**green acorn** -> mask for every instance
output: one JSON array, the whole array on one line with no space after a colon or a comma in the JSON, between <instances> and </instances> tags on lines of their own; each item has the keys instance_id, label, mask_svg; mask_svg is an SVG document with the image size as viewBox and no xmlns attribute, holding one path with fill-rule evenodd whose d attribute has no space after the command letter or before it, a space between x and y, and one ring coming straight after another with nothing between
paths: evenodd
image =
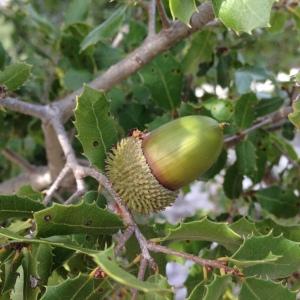
<instances>
[{"instance_id":1,"label":"green acorn","mask_svg":"<svg viewBox=\"0 0 300 300\"><path fill-rule=\"evenodd\" d=\"M178 189L193 181L210 168L217 159L221 151L223 144L223 127L211 118L203 116L189 116L174 120L145 135L133 136L122 139L114 149L108 155L106 166L107 174L113 186L116 191L126 203L127 207L133 211L145 214L162 210L174 202L178 193Z\"/></svg>"}]
</instances>

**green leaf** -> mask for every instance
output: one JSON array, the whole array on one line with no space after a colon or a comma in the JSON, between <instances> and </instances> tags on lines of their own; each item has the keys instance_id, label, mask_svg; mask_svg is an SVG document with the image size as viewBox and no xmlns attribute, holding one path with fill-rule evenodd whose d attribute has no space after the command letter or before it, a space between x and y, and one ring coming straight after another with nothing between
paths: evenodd
<instances>
[{"instance_id":1,"label":"green leaf","mask_svg":"<svg viewBox=\"0 0 300 300\"><path fill-rule=\"evenodd\" d=\"M159 106L167 110L173 110L180 105L183 76L181 69L181 66L171 54L166 53L161 55L155 59L149 64L142 69L140 73L141 74L145 84L149 89L153 99Z\"/></svg>"},{"instance_id":2,"label":"green leaf","mask_svg":"<svg viewBox=\"0 0 300 300\"><path fill-rule=\"evenodd\" d=\"M103 279L97 279L90 275L81 274L74 278L69 278L63 282L57 285L51 286L46 287L46 291L41 300L58 300L67 299L80 300L87 299L91 300L102 299L101 295L105 295L108 290L112 287L107 278Z\"/></svg>"},{"instance_id":3,"label":"green leaf","mask_svg":"<svg viewBox=\"0 0 300 300\"><path fill-rule=\"evenodd\" d=\"M188 24L189 25L192 14L197 11L197 7L195 1L196 0L184 0L186 1L178 0L169 0L169 5L170 9L173 19L178 19L184 23Z\"/></svg>"},{"instance_id":4,"label":"green leaf","mask_svg":"<svg viewBox=\"0 0 300 300\"><path fill-rule=\"evenodd\" d=\"M254 111L256 103L257 103L257 99L255 95L251 93L243 95L238 101L237 100L235 111L235 121L238 127L242 129L249 127L251 125L255 118L255 111Z\"/></svg>"},{"instance_id":5,"label":"green leaf","mask_svg":"<svg viewBox=\"0 0 300 300\"><path fill-rule=\"evenodd\" d=\"M20 265L16 272L17 276L16 281L15 279L15 284L11 293L9 300L16 300L23 299L24 291L24 271L22 266Z\"/></svg>"},{"instance_id":6,"label":"green leaf","mask_svg":"<svg viewBox=\"0 0 300 300\"><path fill-rule=\"evenodd\" d=\"M237 233L242 236L245 236L255 234L255 235L259 234L259 232L256 227L256 224L253 222L244 217L241 218L230 225L230 228Z\"/></svg>"},{"instance_id":7,"label":"green leaf","mask_svg":"<svg viewBox=\"0 0 300 300\"><path fill-rule=\"evenodd\" d=\"M26 197L32 200L39 201L41 201L43 198L43 194L40 192L33 190L32 186L26 185L24 186L23 186L17 191L16 195L20 197Z\"/></svg>"},{"instance_id":8,"label":"green leaf","mask_svg":"<svg viewBox=\"0 0 300 300\"><path fill-rule=\"evenodd\" d=\"M241 244L242 240L240 236L230 228L228 224L219 222L215 222L208 220L206 217L202 219L203 220L180 224L177 228L170 229L167 236L161 240L163 241L170 240L190 240L207 241L216 242L222 245L226 248L230 250L235 250Z\"/></svg>"},{"instance_id":9,"label":"green leaf","mask_svg":"<svg viewBox=\"0 0 300 300\"><path fill-rule=\"evenodd\" d=\"M86 70L70 69L68 69L64 77L64 84L67 90L73 91L78 89L85 83L87 83L92 80L92 74Z\"/></svg>"},{"instance_id":10,"label":"green leaf","mask_svg":"<svg viewBox=\"0 0 300 300\"><path fill-rule=\"evenodd\" d=\"M200 282L200 283L196 285L190 294L187 300L196 300L203 299L203 296L205 292L205 287L203 283L204 282Z\"/></svg>"},{"instance_id":11,"label":"green leaf","mask_svg":"<svg viewBox=\"0 0 300 300\"><path fill-rule=\"evenodd\" d=\"M144 282L139 280L131 274L119 267L114 258L113 249L109 248L108 250L102 251L97 254L92 255L95 261L107 275L119 283L126 286L137 289L146 293L154 293L161 292L170 293L171 290L157 285L153 283L148 282Z\"/></svg>"},{"instance_id":12,"label":"green leaf","mask_svg":"<svg viewBox=\"0 0 300 300\"><path fill-rule=\"evenodd\" d=\"M168 279L159 274L156 274L151 276L147 279L147 282L154 284L159 287L163 289L169 289L169 285L167 280ZM144 300L168 300L172 298L169 298L170 294L168 295L161 293L162 294L156 293L146 293L144 296Z\"/></svg>"},{"instance_id":13,"label":"green leaf","mask_svg":"<svg viewBox=\"0 0 300 300\"><path fill-rule=\"evenodd\" d=\"M213 4L215 12L218 18L223 22L225 26L237 32L246 32L250 34L253 29L261 27L265 27L269 26L269 23L272 6L276 0L213 0Z\"/></svg>"},{"instance_id":14,"label":"green leaf","mask_svg":"<svg viewBox=\"0 0 300 300\"><path fill-rule=\"evenodd\" d=\"M37 226L37 236L42 237L46 237L56 235L62 235L79 233L83 233L95 235L104 234L112 234L122 228L122 223L118 216L98 207L95 203L89 204L85 202L82 202L76 205L68 205L68 206L55 203L52 207L42 210L34 214L34 218Z\"/></svg>"},{"instance_id":15,"label":"green leaf","mask_svg":"<svg viewBox=\"0 0 300 300\"><path fill-rule=\"evenodd\" d=\"M289 218L298 215L300 202L299 197L296 196L292 190L285 190L278 186L274 186L263 189L256 192L255 195L259 203L261 204L262 208L268 211L278 217Z\"/></svg>"},{"instance_id":16,"label":"green leaf","mask_svg":"<svg viewBox=\"0 0 300 300\"><path fill-rule=\"evenodd\" d=\"M28 7L28 11L27 12L30 17L30 20L35 24L38 29L39 30L49 37L51 36L54 37L55 29L55 28L51 22L45 17L37 12L34 8L33 5L30 4Z\"/></svg>"},{"instance_id":17,"label":"green leaf","mask_svg":"<svg viewBox=\"0 0 300 300\"><path fill-rule=\"evenodd\" d=\"M184 71L190 73L195 74L198 70L199 64L212 61L213 57L214 50L216 42L216 35L213 31L205 30L204 31L200 31L196 33L192 36L192 40L190 46L186 51L186 54L183 59L182 64ZM181 3L185 3L185 1L180 1Z\"/></svg>"},{"instance_id":18,"label":"green leaf","mask_svg":"<svg viewBox=\"0 0 300 300\"><path fill-rule=\"evenodd\" d=\"M282 33L284 30L284 28L289 16L285 10L278 10L272 12L270 22L271 27L270 27L269 31L273 33L278 33L278 32Z\"/></svg>"},{"instance_id":19,"label":"green leaf","mask_svg":"<svg viewBox=\"0 0 300 300\"><path fill-rule=\"evenodd\" d=\"M271 113L277 111L282 105L284 101L283 99L278 97L273 97L275 98L262 99L259 101L255 108L255 113L256 117L260 117Z\"/></svg>"},{"instance_id":20,"label":"green leaf","mask_svg":"<svg viewBox=\"0 0 300 300\"><path fill-rule=\"evenodd\" d=\"M88 48L88 47L96 44L101 41L104 42L106 41L115 34L116 34L124 19L126 8L128 7L124 6L119 8L111 15L111 16L102 23L93 29L84 39L81 43L80 47L81 51L83 51Z\"/></svg>"},{"instance_id":21,"label":"green leaf","mask_svg":"<svg viewBox=\"0 0 300 300\"><path fill-rule=\"evenodd\" d=\"M66 25L70 25L70 24L84 21L87 16L89 9L90 5L90 1L89 0L85 1L77 0L71 0L69 4L66 11L64 18L65 23Z\"/></svg>"},{"instance_id":22,"label":"green leaf","mask_svg":"<svg viewBox=\"0 0 300 300\"><path fill-rule=\"evenodd\" d=\"M278 300L296 300L296 292L289 291L288 287L284 287L281 283L277 283L267 280L260 279L254 278L246 278L243 282L241 291L239 296L239 300L267 299Z\"/></svg>"},{"instance_id":23,"label":"green leaf","mask_svg":"<svg viewBox=\"0 0 300 300\"><path fill-rule=\"evenodd\" d=\"M298 155L294 148L291 144L287 142L281 137L274 133L270 133L269 135L270 141L273 145L275 147L283 154L289 157L291 160L296 161L298 160Z\"/></svg>"},{"instance_id":24,"label":"green leaf","mask_svg":"<svg viewBox=\"0 0 300 300\"><path fill-rule=\"evenodd\" d=\"M39 279L37 275L36 265L36 261L34 256L33 255L30 250L24 247L22 250L24 256L22 262L22 266L24 274L23 291L23 299L30 300L34 300L38 299L38 295L40 292L39 283Z\"/></svg>"},{"instance_id":25,"label":"green leaf","mask_svg":"<svg viewBox=\"0 0 300 300\"><path fill-rule=\"evenodd\" d=\"M38 278L41 285L46 285L49 277L51 273L52 269L53 260L52 247L48 245L42 244L34 244L36 245L32 245L32 257L34 257L34 262L35 266L34 266L37 278Z\"/></svg>"},{"instance_id":26,"label":"green leaf","mask_svg":"<svg viewBox=\"0 0 300 300\"><path fill-rule=\"evenodd\" d=\"M24 63L16 63L8 66L2 71L0 71L0 85L2 85L6 86L8 90L13 91L17 90L17 89L23 85L25 81L30 77L31 71L32 66L28 64Z\"/></svg>"},{"instance_id":27,"label":"green leaf","mask_svg":"<svg viewBox=\"0 0 300 300\"><path fill-rule=\"evenodd\" d=\"M7 228L7 229L16 233L22 234L23 233L28 232L29 228L31 228L33 224L32 223L32 219L26 219L26 221L18 220L19 219L12 221Z\"/></svg>"},{"instance_id":28,"label":"green leaf","mask_svg":"<svg viewBox=\"0 0 300 300\"><path fill-rule=\"evenodd\" d=\"M0 195L0 220L4 220L8 218L25 218L23 217L31 218L34 212L41 210L45 207L42 203L23 197L19 197L15 195Z\"/></svg>"},{"instance_id":29,"label":"green leaf","mask_svg":"<svg viewBox=\"0 0 300 300\"><path fill-rule=\"evenodd\" d=\"M222 299L221 297L223 296L231 280L231 278L229 275L223 276L214 275L213 279L209 284L205 285L204 282L201 282L194 288L189 297L188 300L217 300Z\"/></svg>"},{"instance_id":30,"label":"green leaf","mask_svg":"<svg viewBox=\"0 0 300 300\"><path fill-rule=\"evenodd\" d=\"M264 81L270 77L270 76L267 71L263 68L255 66L256 67L244 67L236 70L235 73L235 83L238 93L241 94L250 93L251 91L251 86L252 82L263 81Z\"/></svg>"},{"instance_id":31,"label":"green leaf","mask_svg":"<svg viewBox=\"0 0 300 300\"><path fill-rule=\"evenodd\" d=\"M4 228L0 228L0 237L6 238L10 240L10 243L20 242L22 243L35 244L39 244L48 245L54 247L58 247L71 250L78 251L82 253L90 255L96 253L98 253L98 251L81 247L67 239L61 241L61 239L57 242L57 238L47 239L41 239L27 238L8 230Z\"/></svg>"},{"instance_id":32,"label":"green leaf","mask_svg":"<svg viewBox=\"0 0 300 300\"><path fill-rule=\"evenodd\" d=\"M206 181L214 177L218 174L219 174L221 170L225 167L227 160L227 151L223 149L217 160L210 169L200 176L200 179Z\"/></svg>"},{"instance_id":33,"label":"green leaf","mask_svg":"<svg viewBox=\"0 0 300 300\"><path fill-rule=\"evenodd\" d=\"M0 236L8 238L15 242L16 241L24 243L35 244L39 244L50 245L54 247L60 247L77 251L92 256L96 262L106 274L116 281L124 285L135 288L142 291L147 292L170 292L170 290L156 286L155 284L150 283L141 281L136 278L131 274L120 268L117 264L113 259L113 249L111 248L100 252L95 250L82 248L73 243L69 242L57 242L49 240L43 239L36 239L26 238L0 227Z\"/></svg>"},{"instance_id":34,"label":"green leaf","mask_svg":"<svg viewBox=\"0 0 300 300\"><path fill-rule=\"evenodd\" d=\"M293 108L293 112L288 115L288 117L291 123L298 129L300 129L300 100L296 101L295 101L292 106Z\"/></svg>"},{"instance_id":35,"label":"green leaf","mask_svg":"<svg viewBox=\"0 0 300 300\"><path fill-rule=\"evenodd\" d=\"M223 276L219 276L215 275L213 281L209 284L205 286L205 292L203 298L203 300L216 300L221 299L221 298L224 294L227 287L231 280L231 276L229 275Z\"/></svg>"},{"instance_id":36,"label":"green leaf","mask_svg":"<svg viewBox=\"0 0 300 300\"><path fill-rule=\"evenodd\" d=\"M271 230L273 235L278 236L278 235L282 235L286 238L292 241L299 242L300 242L300 225L286 225L288 226L281 225L277 223L270 219L266 219L259 222L255 223L255 227L263 234L268 234Z\"/></svg>"},{"instance_id":37,"label":"green leaf","mask_svg":"<svg viewBox=\"0 0 300 300\"><path fill-rule=\"evenodd\" d=\"M231 199L235 199L239 197L241 195L243 188L242 184L243 182L243 178L242 174L239 174L238 166L237 163L235 163L227 169L224 179L223 188L225 193L227 197Z\"/></svg>"},{"instance_id":38,"label":"green leaf","mask_svg":"<svg viewBox=\"0 0 300 300\"><path fill-rule=\"evenodd\" d=\"M243 268L258 265L262 264L266 264L275 262L280 258L283 256L274 255L270 252L265 258L257 260L238 260L231 258L227 258L227 262L228 261L234 264L240 268Z\"/></svg>"},{"instance_id":39,"label":"green leaf","mask_svg":"<svg viewBox=\"0 0 300 300\"><path fill-rule=\"evenodd\" d=\"M247 276L252 276L254 275L276 279L286 277L290 275L300 267L300 244L287 239L282 236L275 237L270 234L263 236L254 236L247 238L232 258L238 260L244 260L252 261L265 259L270 253L277 256L281 256L275 261L253 266L245 267L242 271Z\"/></svg>"},{"instance_id":40,"label":"green leaf","mask_svg":"<svg viewBox=\"0 0 300 300\"><path fill-rule=\"evenodd\" d=\"M104 94L85 85L84 91L77 99L77 106L75 110L75 124L78 134L78 138L82 145L84 150L84 153L92 164L101 169L104 169L104 163L107 151L111 149L112 145L116 143L118 137L117 135L116 122L110 117L109 106L108 102Z\"/></svg>"},{"instance_id":41,"label":"green leaf","mask_svg":"<svg viewBox=\"0 0 300 300\"><path fill-rule=\"evenodd\" d=\"M243 174L252 177L252 175L254 175L257 170L256 161L256 149L253 143L249 140L244 140L239 143L236 148L237 160L237 165L239 172L239 174Z\"/></svg>"},{"instance_id":42,"label":"green leaf","mask_svg":"<svg viewBox=\"0 0 300 300\"><path fill-rule=\"evenodd\" d=\"M229 121L233 115L234 111L233 103L229 100L211 99L208 100L203 102L203 106L208 110L209 110L213 117L217 120L222 122L223 121Z\"/></svg>"},{"instance_id":43,"label":"green leaf","mask_svg":"<svg viewBox=\"0 0 300 300\"><path fill-rule=\"evenodd\" d=\"M4 293L13 289L15 285L16 281L18 277L18 273L17 271L20 266L22 262L23 257L22 253L16 252L15 254L15 251L11 257L7 260L5 261L1 267L1 273L0 271L1 277L1 294L5 294ZM1 227L0 230L2 230Z\"/></svg>"}]
</instances>

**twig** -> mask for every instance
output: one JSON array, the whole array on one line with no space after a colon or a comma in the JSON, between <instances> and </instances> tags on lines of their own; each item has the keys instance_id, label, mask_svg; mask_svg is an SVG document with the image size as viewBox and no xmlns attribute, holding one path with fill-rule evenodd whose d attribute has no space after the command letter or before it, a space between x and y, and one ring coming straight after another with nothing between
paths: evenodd
<instances>
[{"instance_id":1,"label":"twig","mask_svg":"<svg viewBox=\"0 0 300 300\"><path fill-rule=\"evenodd\" d=\"M186 258L184 259L190 260L202 266L207 267L226 270L225 271L226 273L239 276L243 276L243 274L237 269L226 266L227 262L226 261L216 260L205 259L183 252L173 250L164 246L155 244L151 242L148 242L148 249L153 252L157 252L162 253L173 255L179 257Z\"/></svg>"},{"instance_id":2,"label":"twig","mask_svg":"<svg viewBox=\"0 0 300 300\"><path fill-rule=\"evenodd\" d=\"M35 104L24 102L16 98L9 97L5 97L7 98L0 99L0 106L7 108L13 111L19 112L30 116L36 117L40 119L45 119L47 116L46 107L43 105Z\"/></svg>"},{"instance_id":3,"label":"twig","mask_svg":"<svg viewBox=\"0 0 300 300\"><path fill-rule=\"evenodd\" d=\"M49 122L42 122L42 127L44 138L45 148L47 159L49 169L51 176L53 180L57 177L62 169L65 165L66 161L64 154L57 137L56 133L53 128ZM74 180L73 176L68 176L61 184L62 187L69 187L74 185Z\"/></svg>"},{"instance_id":4,"label":"twig","mask_svg":"<svg viewBox=\"0 0 300 300\"><path fill-rule=\"evenodd\" d=\"M44 189L51 184L51 178L50 173L48 168L44 166L40 166L42 167L35 167L35 168L34 172L30 173L26 172L22 173L15 177L0 183L0 195L11 194L13 194L17 192L21 187L25 185L29 185L33 187L34 189L38 190L42 190Z\"/></svg>"},{"instance_id":5,"label":"twig","mask_svg":"<svg viewBox=\"0 0 300 300\"><path fill-rule=\"evenodd\" d=\"M152 37L156 32L156 0L150 0L148 7L148 37Z\"/></svg>"},{"instance_id":6,"label":"twig","mask_svg":"<svg viewBox=\"0 0 300 300\"><path fill-rule=\"evenodd\" d=\"M135 223L135 234L141 250L142 256L148 263L151 269L152 268L153 270L157 270L157 266L155 262L151 256L148 249L148 242L144 236L140 231L137 225Z\"/></svg>"},{"instance_id":7,"label":"twig","mask_svg":"<svg viewBox=\"0 0 300 300\"><path fill-rule=\"evenodd\" d=\"M140 263L138 274L138 278L139 280L143 280L145 275L146 270L148 263L148 261L144 258L142 256ZM136 300L138 295L138 291L137 289L133 289L132 292L132 296L131 300Z\"/></svg>"},{"instance_id":8,"label":"twig","mask_svg":"<svg viewBox=\"0 0 300 300\"><path fill-rule=\"evenodd\" d=\"M45 205L47 205L50 203L51 199L55 192L58 188L61 182L67 174L69 172L70 168L68 165L65 165L65 166L61 171L59 175L58 175L56 179L48 190L47 189L46 195L43 202L44 202Z\"/></svg>"},{"instance_id":9,"label":"twig","mask_svg":"<svg viewBox=\"0 0 300 300\"><path fill-rule=\"evenodd\" d=\"M84 194L85 190L85 186L83 181L77 181L77 189L65 202L66 205L72 204L73 203Z\"/></svg>"},{"instance_id":10,"label":"twig","mask_svg":"<svg viewBox=\"0 0 300 300\"><path fill-rule=\"evenodd\" d=\"M116 238L117 244L115 248L115 253L118 254L119 254L121 250L125 247L126 242L127 242L134 232L135 230L134 226L131 225L127 227L124 232L123 232L117 237Z\"/></svg>"},{"instance_id":11,"label":"twig","mask_svg":"<svg viewBox=\"0 0 300 300\"><path fill-rule=\"evenodd\" d=\"M165 8L162 2L160 1L162 0L156 0L157 9L162 23L163 28L166 29L170 27L171 25L171 23L166 13Z\"/></svg>"},{"instance_id":12,"label":"twig","mask_svg":"<svg viewBox=\"0 0 300 300\"><path fill-rule=\"evenodd\" d=\"M72 201L81 195L85 190L85 186L84 182L81 177L77 172L79 167L79 164L75 155L75 152L70 143L68 139L68 137L63 125L57 116L58 115L55 110L52 110L50 114L51 114L51 118L50 120L51 124L57 135L57 137L59 141L64 153L67 161L67 166L71 169L72 169L76 182L77 188L76 192L65 202L70 203L72 203Z\"/></svg>"},{"instance_id":13,"label":"twig","mask_svg":"<svg viewBox=\"0 0 300 300\"><path fill-rule=\"evenodd\" d=\"M280 122L287 117L290 112L291 114L292 108L288 106L277 112L270 115L255 124L251 127L244 130L234 135L226 137L223 142L228 146L230 146L236 142L240 141L241 140L250 133L258 129L270 124Z\"/></svg>"},{"instance_id":14,"label":"twig","mask_svg":"<svg viewBox=\"0 0 300 300\"><path fill-rule=\"evenodd\" d=\"M24 171L30 173L34 172L35 168L35 167L22 157L13 151L7 148L4 148L2 151L3 156L7 159L13 163L17 165Z\"/></svg>"}]
</instances>

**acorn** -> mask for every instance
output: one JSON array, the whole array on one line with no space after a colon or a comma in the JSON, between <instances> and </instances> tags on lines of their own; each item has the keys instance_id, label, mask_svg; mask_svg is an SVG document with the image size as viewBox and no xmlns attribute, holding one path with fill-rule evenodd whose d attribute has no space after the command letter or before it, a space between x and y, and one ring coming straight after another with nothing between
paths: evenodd
<instances>
[{"instance_id":1,"label":"acorn","mask_svg":"<svg viewBox=\"0 0 300 300\"><path fill-rule=\"evenodd\" d=\"M223 126L213 119L205 116L187 116L172 121L147 134L133 134L132 136L122 139L108 155L106 162L106 169L108 177L117 193L118 193L131 211L146 214L160 211L169 206L174 202L178 194L179 189L193 181L210 168L217 159L222 149L223 143Z\"/></svg>"}]
</instances>

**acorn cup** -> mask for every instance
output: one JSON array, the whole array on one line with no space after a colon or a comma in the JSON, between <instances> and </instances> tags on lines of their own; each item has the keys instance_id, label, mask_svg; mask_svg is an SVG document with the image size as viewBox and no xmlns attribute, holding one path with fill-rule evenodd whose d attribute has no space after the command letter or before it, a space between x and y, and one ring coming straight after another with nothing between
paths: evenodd
<instances>
[{"instance_id":1,"label":"acorn cup","mask_svg":"<svg viewBox=\"0 0 300 300\"><path fill-rule=\"evenodd\" d=\"M217 159L222 149L223 143L223 126L213 119L205 116L187 116L172 121L147 134L138 136L133 136L122 139L118 144L108 155L106 162L106 169L108 177L117 193L118 193L131 211L146 214L162 210L174 202L178 194L178 190L182 187L192 182L209 169Z\"/></svg>"}]
</instances>

